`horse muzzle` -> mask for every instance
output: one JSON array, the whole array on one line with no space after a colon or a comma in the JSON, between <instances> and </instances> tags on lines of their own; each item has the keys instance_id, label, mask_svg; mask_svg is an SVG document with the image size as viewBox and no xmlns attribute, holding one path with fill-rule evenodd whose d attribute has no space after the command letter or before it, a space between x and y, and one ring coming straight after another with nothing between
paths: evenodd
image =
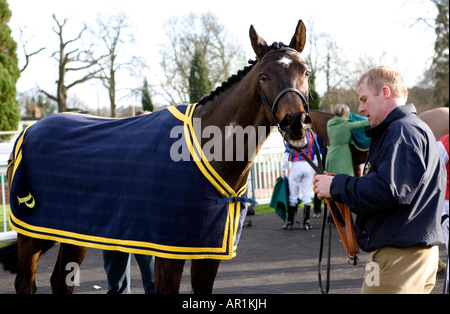
<instances>
[{"instance_id":1,"label":"horse muzzle","mask_svg":"<svg viewBox=\"0 0 450 314\"><path fill-rule=\"evenodd\" d=\"M286 141L290 148L297 149L301 149L305 148L308 144L307 135L307 131L311 126L312 121L310 116L305 112L295 114L286 114L280 122L279 128L281 133L283 134L283 139Z\"/></svg>"}]
</instances>

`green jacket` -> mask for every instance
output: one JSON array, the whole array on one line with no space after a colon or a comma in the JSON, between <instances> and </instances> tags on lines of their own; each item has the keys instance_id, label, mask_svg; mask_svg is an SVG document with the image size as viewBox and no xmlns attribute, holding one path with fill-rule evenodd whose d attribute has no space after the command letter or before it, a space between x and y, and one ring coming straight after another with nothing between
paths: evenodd
<instances>
[{"instance_id":1,"label":"green jacket","mask_svg":"<svg viewBox=\"0 0 450 314\"><path fill-rule=\"evenodd\" d=\"M352 130L370 126L370 122L367 120L357 122L336 116L327 122L327 131L330 143L330 145L326 159L326 172L335 174L342 173L353 176L353 166L352 157L349 145Z\"/></svg>"}]
</instances>

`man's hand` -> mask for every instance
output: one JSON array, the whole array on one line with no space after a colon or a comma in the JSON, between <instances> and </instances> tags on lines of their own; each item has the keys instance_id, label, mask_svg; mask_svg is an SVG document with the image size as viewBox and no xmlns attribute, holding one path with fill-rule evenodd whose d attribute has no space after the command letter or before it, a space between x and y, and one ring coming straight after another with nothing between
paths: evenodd
<instances>
[{"instance_id":1,"label":"man's hand","mask_svg":"<svg viewBox=\"0 0 450 314\"><path fill-rule=\"evenodd\" d=\"M315 175L314 179L313 188L319 199L331 199L330 190L330 186L333 179L333 176L331 176L326 173L323 175Z\"/></svg>"}]
</instances>

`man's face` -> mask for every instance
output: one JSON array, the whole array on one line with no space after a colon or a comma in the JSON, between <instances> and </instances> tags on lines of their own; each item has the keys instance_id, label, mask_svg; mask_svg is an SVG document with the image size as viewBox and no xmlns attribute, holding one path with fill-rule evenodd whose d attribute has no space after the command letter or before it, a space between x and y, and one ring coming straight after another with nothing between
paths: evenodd
<instances>
[{"instance_id":1,"label":"man's face","mask_svg":"<svg viewBox=\"0 0 450 314\"><path fill-rule=\"evenodd\" d=\"M367 80L366 78L359 86L359 97L360 103L358 111L359 113L363 113L368 119L370 122L372 127L374 127L382 122L386 116L386 105L384 95L381 89L377 95L374 94L373 88L369 87L366 82Z\"/></svg>"}]
</instances>

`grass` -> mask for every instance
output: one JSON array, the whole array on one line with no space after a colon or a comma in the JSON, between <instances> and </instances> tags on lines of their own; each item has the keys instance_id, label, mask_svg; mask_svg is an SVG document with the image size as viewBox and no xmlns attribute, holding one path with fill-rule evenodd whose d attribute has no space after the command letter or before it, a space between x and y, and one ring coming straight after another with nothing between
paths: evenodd
<instances>
[{"instance_id":1,"label":"grass","mask_svg":"<svg viewBox=\"0 0 450 314\"><path fill-rule=\"evenodd\" d=\"M2 232L4 231L3 218L3 205L0 205L0 232ZM9 204L6 205L6 210L7 220L9 220L9 216L10 208ZM7 231L11 231L12 230L8 222L7 225Z\"/></svg>"},{"instance_id":2,"label":"grass","mask_svg":"<svg viewBox=\"0 0 450 314\"><path fill-rule=\"evenodd\" d=\"M260 214L269 213L274 213L275 211L275 209L269 207L269 204L265 204L263 205L259 205L255 206L255 213L256 215ZM299 210L303 208L304 206L302 202L299 206ZM311 208L313 211L314 207L314 205L312 202L311 204Z\"/></svg>"},{"instance_id":3,"label":"grass","mask_svg":"<svg viewBox=\"0 0 450 314\"><path fill-rule=\"evenodd\" d=\"M0 204L0 232L2 232L4 231L3 218L3 205ZM6 211L7 219L9 220L9 217L10 207L8 203L6 206ZM4 246L8 245L8 242L0 242L0 248L2 248ZM9 222L7 224L7 231L12 231L11 227L9 226Z\"/></svg>"},{"instance_id":4,"label":"grass","mask_svg":"<svg viewBox=\"0 0 450 314\"><path fill-rule=\"evenodd\" d=\"M270 213L274 212L274 209L269 207L269 204L265 204L263 205L259 205L255 206L255 212L256 216L257 214Z\"/></svg>"}]
</instances>

